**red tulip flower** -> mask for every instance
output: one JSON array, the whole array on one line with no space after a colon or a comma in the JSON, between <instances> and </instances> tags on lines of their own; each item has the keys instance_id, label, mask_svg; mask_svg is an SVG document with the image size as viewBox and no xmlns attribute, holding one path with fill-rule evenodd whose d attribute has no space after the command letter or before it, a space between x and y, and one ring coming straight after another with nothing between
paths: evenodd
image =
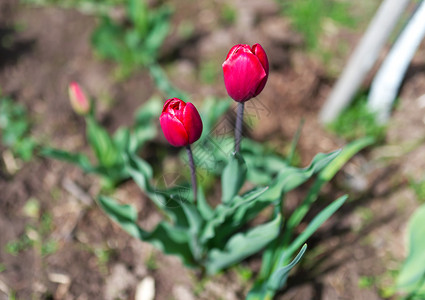
<instances>
[{"instance_id":1,"label":"red tulip flower","mask_svg":"<svg viewBox=\"0 0 425 300\"><path fill-rule=\"evenodd\" d=\"M238 102L244 102L258 95L263 89L267 81L269 70L269 65L267 56L260 44L255 44L251 47L245 44L239 44L232 47L229 52L223 65L224 82L228 93L231 98Z\"/></svg>"},{"instance_id":2,"label":"red tulip flower","mask_svg":"<svg viewBox=\"0 0 425 300\"><path fill-rule=\"evenodd\" d=\"M188 101L187 103L177 98L173 98L166 101L164 105L160 118L160 123L163 133L170 144L176 147L188 146L198 140L201 135L203 127L202 121L198 112L194 105Z\"/></svg>"}]
</instances>

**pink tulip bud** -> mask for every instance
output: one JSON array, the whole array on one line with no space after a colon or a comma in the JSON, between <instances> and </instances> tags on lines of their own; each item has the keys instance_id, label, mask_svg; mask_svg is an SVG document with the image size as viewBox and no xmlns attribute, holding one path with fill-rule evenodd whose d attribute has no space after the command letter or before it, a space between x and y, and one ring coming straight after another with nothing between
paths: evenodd
<instances>
[{"instance_id":1,"label":"pink tulip bud","mask_svg":"<svg viewBox=\"0 0 425 300\"><path fill-rule=\"evenodd\" d=\"M187 103L177 98L173 98L166 101L164 105L160 118L160 123L163 133L170 144L176 147L186 146L193 143L199 139L201 135L203 127L202 121L198 112L194 105L188 101Z\"/></svg>"},{"instance_id":2,"label":"pink tulip bud","mask_svg":"<svg viewBox=\"0 0 425 300\"><path fill-rule=\"evenodd\" d=\"M78 83L72 81L69 85L68 90L70 101L72 107L76 113L82 115L86 115L90 110L90 102L86 95Z\"/></svg>"},{"instance_id":3,"label":"pink tulip bud","mask_svg":"<svg viewBox=\"0 0 425 300\"><path fill-rule=\"evenodd\" d=\"M245 44L239 44L232 47L229 52L223 65L224 82L228 93L231 98L238 102L244 102L258 95L263 89L267 81L269 70L269 65L267 56L260 44L255 44L251 47Z\"/></svg>"}]
</instances>

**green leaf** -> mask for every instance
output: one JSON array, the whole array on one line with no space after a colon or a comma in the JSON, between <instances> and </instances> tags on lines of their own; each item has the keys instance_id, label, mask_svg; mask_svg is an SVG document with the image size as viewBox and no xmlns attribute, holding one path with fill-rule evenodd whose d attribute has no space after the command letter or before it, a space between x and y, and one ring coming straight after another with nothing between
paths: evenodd
<instances>
[{"instance_id":1,"label":"green leaf","mask_svg":"<svg viewBox=\"0 0 425 300\"><path fill-rule=\"evenodd\" d=\"M101 207L111 219L118 223L123 229L131 235L138 238L142 240L147 237L147 233L140 229L136 224L137 220L137 212L133 206L120 204L114 200L108 197L100 196L99 199L99 203Z\"/></svg>"},{"instance_id":2,"label":"green leaf","mask_svg":"<svg viewBox=\"0 0 425 300\"><path fill-rule=\"evenodd\" d=\"M189 228L188 230L191 236L189 243L192 253L196 260L201 260L203 253L203 248L199 241L199 234L204 223L204 221L194 205L192 203L180 202L188 222Z\"/></svg>"},{"instance_id":3,"label":"green leaf","mask_svg":"<svg viewBox=\"0 0 425 300\"><path fill-rule=\"evenodd\" d=\"M187 99L188 97L185 93L179 90L175 87L172 85L167 76L160 66L155 63L153 63L148 66L150 74L155 83L156 87L168 97L170 98L175 97L182 99Z\"/></svg>"},{"instance_id":4,"label":"green leaf","mask_svg":"<svg viewBox=\"0 0 425 300\"><path fill-rule=\"evenodd\" d=\"M159 49L163 43L169 32L171 11L168 7L163 7L162 9L158 9L152 17L151 22L151 26L149 32L146 37L144 45L146 53L150 55L150 57L155 58L158 56Z\"/></svg>"},{"instance_id":5,"label":"green leaf","mask_svg":"<svg viewBox=\"0 0 425 300\"><path fill-rule=\"evenodd\" d=\"M141 36L139 32L135 29L131 29L133 30L128 30L125 32L124 39L125 43L129 50L131 50L131 54L134 58L134 53L137 52L138 48L140 45L141 40ZM134 59L135 58L131 59L134 60Z\"/></svg>"},{"instance_id":6,"label":"green leaf","mask_svg":"<svg viewBox=\"0 0 425 300\"><path fill-rule=\"evenodd\" d=\"M227 111L231 107L232 102L227 99L219 99L212 97L207 97L203 102L200 112L202 118L203 124L203 130L202 135L200 140L210 137L211 134L214 127L219 120Z\"/></svg>"},{"instance_id":7,"label":"green leaf","mask_svg":"<svg viewBox=\"0 0 425 300\"><path fill-rule=\"evenodd\" d=\"M359 139L350 143L343 148L341 152L335 160L330 164L319 174L320 178L324 181L330 181L335 175L343 166L344 164L356 154L363 149L371 145L375 142L375 139L371 137L364 137L366 138Z\"/></svg>"},{"instance_id":8,"label":"green leaf","mask_svg":"<svg viewBox=\"0 0 425 300\"><path fill-rule=\"evenodd\" d=\"M222 235L226 236L232 233L231 229L228 228L223 231L225 222L229 226L234 228L235 227L245 225L239 220L243 216L235 217L235 212L237 212L240 207L246 206L253 202L262 194L267 191L267 188L258 188L241 196L238 200L231 203L231 206L221 204L217 206L212 217L208 221L203 230L201 237L201 241L205 243L212 238L214 242L219 242L218 235ZM232 223L236 222L237 226Z\"/></svg>"},{"instance_id":9,"label":"green leaf","mask_svg":"<svg viewBox=\"0 0 425 300\"><path fill-rule=\"evenodd\" d=\"M127 14L137 30L137 31L140 36L140 38L145 38L149 28L148 15L149 10L145 1L146 0L128 0Z\"/></svg>"},{"instance_id":10,"label":"green leaf","mask_svg":"<svg viewBox=\"0 0 425 300\"><path fill-rule=\"evenodd\" d=\"M412 293L418 292L419 289L424 290L425 280L425 205L422 205L417 209L409 220L407 229L408 235L408 248L409 250L408 255L397 279L397 288L403 292Z\"/></svg>"},{"instance_id":11,"label":"green leaf","mask_svg":"<svg viewBox=\"0 0 425 300\"><path fill-rule=\"evenodd\" d=\"M123 151L127 151L129 147L130 139L130 132L128 128L123 127L121 128L120 128L114 133L113 138L113 142L116 147L120 152Z\"/></svg>"},{"instance_id":12,"label":"green leaf","mask_svg":"<svg viewBox=\"0 0 425 300\"><path fill-rule=\"evenodd\" d=\"M314 174L318 172L328 165L332 161L340 154L341 150L337 150L327 154L320 153L316 155L311 163L307 168L301 169L296 168L288 166L288 167L282 169L279 173L276 180L277 185L281 188L282 192L285 193L293 189L303 183L307 180Z\"/></svg>"},{"instance_id":13,"label":"green leaf","mask_svg":"<svg viewBox=\"0 0 425 300\"><path fill-rule=\"evenodd\" d=\"M22 137L18 142L18 143L13 146L12 149L19 157L25 161L29 161L32 158L34 150L35 149L37 145L35 141L35 140L30 137Z\"/></svg>"},{"instance_id":14,"label":"green leaf","mask_svg":"<svg viewBox=\"0 0 425 300\"><path fill-rule=\"evenodd\" d=\"M166 214L167 217L177 224L182 226L186 225L188 221L182 209L181 204L182 201L187 201L187 199L181 199L178 192L174 193L172 189L168 190L160 190L151 186L150 181L152 178L152 170L149 164L136 155L132 154L127 154L126 170L136 183L149 197L162 212Z\"/></svg>"},{"instance_id":15,"label":"green leaf","mask_svg":"<svg viewBox=\"0 0 425 300\"><path fill-rule=\"evenodd\" d=\"M86 118L87 126L87 137L90 144L93 150L100 165L106 167L110 167L118 165L123 164L121 156L114 142L108 132L103 128L97 124L93 117L90 116Z\"/></svg>"},{"instance_id":16,"label":"green leaf","mask_svg":"<svg viewBox=\"0 0 425 300\"><path fill-rule=\"evenodd\" d=\"M189 247L190 241L192 237L186 228L180 228L161 221L152 232L145 231L137 225L137 212L132 206L118 203L113 199L105 196L99 196L99 204L101 207L110 218L118 224L127 232L131 235L139 239L152 244L165 253L179 256L186 265L191 267L196 265L195 260Z\"/></svg>"},{"instance_id":17,"label":"green leaf","mask_svg":"<svg viewBox=\"0 0 425 300\"><path fill-rule=\"evenodd\" d=\"M235 214L243 217L238 221L243 224L257 216L260 211L267 206L281 201L283 195L287 192L295 188L309 179L311 176L320 171L336 157L340 152L339 150L326 154L317 154L308 168L301 169L286 165L284 165L279 173L269 186L268 189L252 202L247 202L237 208Z\"/></svg>"},{"instance_id":18,"label":"green leaf","mask_svg":"<svg viewBox=\"0 0 425 300\"><path fill-rule=\"evenodd\" d=\"M124 45L120 39L124 34L122 28L111 21L110 17L104 16L101 19L100 24L95 30L92 35L92 43L99 54L104 58L112 59L118 62L122 61L123 54L126 50Z\"/></svg>"},{"instance_id":19,"label":"green leaf","mask_svg":"<svg viewBox=\"0 0 425 300\"><path fill-rule=\"evenodd\" d=\"M276 239L266 251L264 252L262 262L261 270L256 284L252 291L253 295L256 294L265 292L264 286L261 285L268 280L274 271L284 267L288 263L289 259L306 241L346 200L348 196L342 196L328 206L323 210L311 221L303 232L288 246L283 239ZM287 228L284 228L283 232L286 233ZM254 296L253 299L257 299Z\"/></svg>"},{"instance_id":20,"label":"green leaf","mask_svg":"<svg viewBox=\"0 0 425 300\"><path fill-rule=\"evenodd\" d=\"M213 249L209 252L206 265L207 271L209 274L213 274L231 265L236 263L249 256L257 252L263 248L271 241L277 237L280 229L281 221L281 217L279 214L275 219L267 223L258 226L251 229L245 233L239 233L230 238L223 250Z\"/></svg>"},{"instance_id":21,"label":"green leaf","mask_svg":"<svg viewBox=\"0 0 425 300\"><path fill-rule=\"evenodd\" d=\"M65 161L77 165L81 168L86 172L93 172L94 168L91 164L87 156L84 155L80 153L72 153L65 151L57 149L46 147L40 151L40 155L47 157L53 158L59 160Z\"/></svg>"},{"instance_id":22,"label":"green leaf","mask_svg":"<svg viewBox=\"0 0 425 300\"><path fill-rule=\"evenodd\" d=\"M202 186L199 186L198 188L197 207L200 214L204 220L211 220L214 214L214 211L210 205L209 205L205 196L205 194L202 188Z\"/></svg>"},{"instance_id":23,"label":"green leaf","mask_svg":"<svg viewBox=\"0 0 425 300\"><path fill-rule=\"evenodd\" d=\"M230 156L230 158L227 165L223 171L222 179L221 183L222 187L222 202L226 204L232 201L233 197L237 195L243 184L244 184L247 172L247 168L244 160L239 153L233 152Z\"/></svg>"},{"instance_id":24,"label":"green leaf","mask_svg":"<svg viewBox=\"0 0 425 300\"><path fill-rule=\"evenodd\" d=\"M163 100L159 97L155 96L150 99L137 110L135 116L136 127L137 127L145 126L153 123L151 122L155 119L160 115L162 108Z\"/></svg>"},{"instance_id":25,"label":"green leaf","mask_svg":"<svg viewBox=\"0 0 425 300\"><path fill-rule=\"evenodd\" d=\"M273 272L270 278L268 279L267 284L267 288L272 290L277 291L282 288L285 284L290 272L301 259L305 252L307 248L306 244L303 245L303 246L296 257L294 258L292 262L287 265L283 267L279 268Z\"/></svg>"},{"instance_id":26,"label":"green leaf","mask_svg":"<svg viewBox=\"0 0 425 300\"><path fill-rule=\"evenodd\" d=\"M298 254L291 263L283 267L278 269L270 276L268 278L257 280L249 292L246 298L248 300L272 300L279 289L283 288L289 274L292 269L300 260L306 251L307 246L305 243ZM266 249L269 250L270 248ZM263 260L264 263L264 257Z\"/></svg>"},{"instance_id":27,"label":"green leaf","mask_svg":"<svg viewBox=\"0 0 425 300\"><path fill-rule=\"evenodd\" d=\"M291 142L291 145L289 153L287 160L290 165L292 166L295 155L296 147L298 143L305 120L304 121L304 117L300 122L298 126L297 130Z\"/></svg>"},{"instance_id":28,"label":"green leaf","mask_svg":"<svg viewBox=\"0 0 425 300\"><path fill-rule=\"evenodd\" d=\"M366 147L374 143L374 139L369 137L352 142L344 147L337 157L330 162L318 175L318 177L301 205L296 209L287 222L288 230L291 231L300 223L309 210L311 205L318 197L320 191L324 184L332 179L335 175L344 165L350 159L361 150Z\"/></svg>"},{"instance_id":29,"label":"green leaf","mask_svg":"<svg viewBox=\"0 0 425 300\"><path fill-rule=\"evenodd\" d=\"M277 266L279 267L283 265L287 262L288 258L292 256L295 251L300 248L315 231L331 216L341 207L348 197L349 196L345 195L339 198L333 202L329 205L316 216L308 225L305 229L289 246L281 257Z\"/></svg>"},{"instance_id":30,"label":"green leaf","mask_svg":"<svg viewBox=\"0 0 425 300\"><path fill-rule=\"evenodd\" d=\"M144 145L148 141L152 140L156 137L157 133L157 128L156 121L158 117L161 113L162 107L162 98L154 97L151 99L140 108L137 111L135 117L135 124L132 129L130 142L129 151L134 153Z\"/></svg>"},{"instance_id":31,"label":"green leaf","mask_svg":"<svg viewBox=\"0 0 425 300\"><path fill-rule=\"evenodd\" d=\"M328 154L317 154L308 168L302 169L297 168L286 165L269 187L255 189L247 193L240 197L236 196L230 207L223 205L219 205L215 210L214 215L204 228L201 238L204 243L211 240L217 248L219 246L216 243L222 243L225 239L227 235L233 232L245 224L256 216L267 206L277 201L280 201L284 192L294 188L308 179L316 172L320 171L338 155L340 151L336 151Z\"/></svg>"}]
</instances>

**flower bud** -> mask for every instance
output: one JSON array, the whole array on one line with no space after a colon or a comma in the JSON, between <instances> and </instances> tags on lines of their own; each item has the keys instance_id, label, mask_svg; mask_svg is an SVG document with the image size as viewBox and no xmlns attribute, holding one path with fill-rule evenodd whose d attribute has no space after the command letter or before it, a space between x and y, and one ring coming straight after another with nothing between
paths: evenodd
<instances>
[{"instance_id":1,"label":"flower bud","mask_svg":"<svg viewBox=\"0 0 425 300\"><path fill-rule=\"evenodd\" d=\"M260 44L255 44L251 47L245 44L238 44L231 48L222 66L223 68L224 82L228 93L231 98L238 102L244 102L258 95L263 89L267 81L269 70L269 65L267 56Z\"/></svg>"},{"instance_id":2,"label":"flower bud","mask_svg":"<svg viewBox=\"0 0 425 300\"><path fill-rule=\"evenodd\" d=\"M86 95L78 83L74 82L69 83L68 91L71 105L73 109L77 114L84 115L88 114L90 110L90 102Z\"/></svg>"},{"instance_id":3,"label":"flower bud","mask_svg":"<svg viewBox=\"0 0 425 300\"><path fill-rule=\"evenodd\" d=\"M203 127L202 121L198 112L194 105L188 101L187 103L177 98L173 98L166 101L164 105L160 118L160 123L163 133L170 144L176 147L186 146L193 143L199 139L201 135Z\"/></svg>"}]
</instances>

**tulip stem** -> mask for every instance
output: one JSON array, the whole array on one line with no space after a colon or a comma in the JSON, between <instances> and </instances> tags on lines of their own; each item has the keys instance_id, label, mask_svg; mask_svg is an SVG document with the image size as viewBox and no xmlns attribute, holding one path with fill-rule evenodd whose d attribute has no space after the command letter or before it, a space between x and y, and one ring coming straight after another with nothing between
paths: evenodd
<instances>
[{"instance_id":1,"label":"tulip stem","mask_svg":"<svg viewBox=\"0 0 425 300\"><path fill-rule=\"evenodd\" d=\"M190 145L187 145L186 148L188 156L190 169L191 169L191 178L192 186L194 197L194 202L196 205L197 199L197 191L196 172L195 165L193 157L193 154Z\"/></svg>"},{"instance_id":2,"label":"tulip stem","mask_svg":"<svg viewBox=\"0 0 425 300\"><path fill-rule=\"evenodd\" d=\"M240 145L242 134L242 130L244 107L244 102L239 102L238 105L236 122L235 133L235 151L237 154L240 150Z\"/></svg>"}]
</instances>

